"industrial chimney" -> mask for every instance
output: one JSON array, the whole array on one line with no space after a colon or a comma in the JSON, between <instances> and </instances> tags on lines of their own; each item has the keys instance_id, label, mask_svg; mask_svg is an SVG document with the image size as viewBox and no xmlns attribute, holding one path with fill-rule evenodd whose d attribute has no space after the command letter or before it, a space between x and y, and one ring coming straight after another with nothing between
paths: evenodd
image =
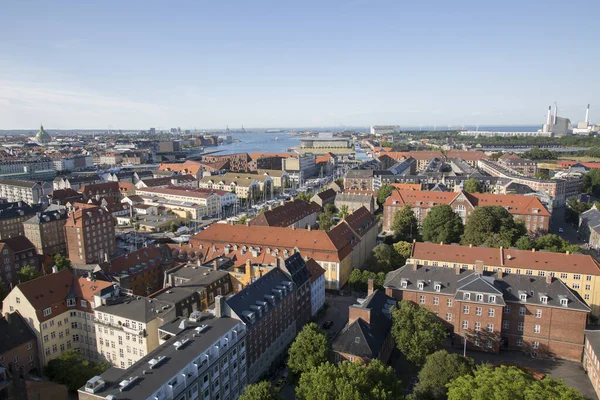
<instances>
[{"instance_id":1,"label":"industrial chimney","mask_svg":"<svg viewBox=\"0 0 600 400\"><path fill-rule=\"evenodd\" d=\"M586 126L589 126L589 116L590 104L587 105L585 120Z\"/></svg>"},{"instance_id":2,"label":"industrial chimney","mask_svg":"<svg viewBox=\"0 0 600 400\"><path fill-rule=\"evenodd\" d=\"M551 123L551 106L548 107L547 118L546 125L549 127Z\"/></svg>"}]
</instances>

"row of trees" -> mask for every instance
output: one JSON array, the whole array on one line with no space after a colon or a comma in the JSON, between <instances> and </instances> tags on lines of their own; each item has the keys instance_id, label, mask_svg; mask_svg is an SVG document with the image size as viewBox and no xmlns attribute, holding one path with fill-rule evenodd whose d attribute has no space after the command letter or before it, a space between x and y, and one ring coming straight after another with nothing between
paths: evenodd
<instances>
[{"instance_id":1,"label":"row of trees","mask_svg":"<svg viewBox=\"0 0 600 400\"><path fill-rule=\"evenodd\" d=\"M67 351L57 358L50 361L44 369L44 373L48 378L54 382L66 385L70 391L75 391L87 383L87 381L94 376L102 374L105 370L109 368L109 363L103 363L100 364L88 362L82 354L74 351Z\"/></svg>"}]
</instances>

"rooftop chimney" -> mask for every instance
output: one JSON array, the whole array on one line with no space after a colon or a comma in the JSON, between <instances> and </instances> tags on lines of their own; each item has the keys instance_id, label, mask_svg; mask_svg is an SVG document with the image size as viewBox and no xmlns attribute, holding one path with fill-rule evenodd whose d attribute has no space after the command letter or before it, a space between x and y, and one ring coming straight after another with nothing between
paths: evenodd
<instances>
[{"instance_id":1,"label":"rooftop chimney","mask_svg":"<svg viewBox=\"0 0 600 400\"><path fill-rule=\"evenodd\" d=\"M497 273L497 279L499 280L503 280L503 278L504 274L502 270L498 270Z\"/></svg>"},{"instance_id":2,"label":"rooftop chimney","mask_svg":"<svg viewBox=\"0 0 600 400\"><path fill-rule=\"evenodd\" d=\"M589 114L590 104L587 105L585 121L586 125L590 126L589 125Z\"/></svg>"},{"instance_id":3,"label":"rooftop chimney","mask_svg":"<svg viewBox=\"0 0 600 400\"><path fill-rule=\"evenodd\" d=\"M248 278L251 283L252 279L252 267L251 260L249 259L246 260L245 269L245 274L247 278Z\"/></svg>"},{"instance_id":4,"label":"rooftop chimney","mask_svg":"<svg viewBox=\"0 0 600 400\"><path fill-rule=\"evenodd\" d=\"M215 316L219 318L223 316L223 314L225 307L225 297L221 295L219 295L215 297Z\"/></svg>"},{"instance_id":5,"label":"rooftop chimney","mask_svg":"<svg viewBox=\"0 0 600 400\"><path fill-rule=\"evenodd\" d=\"M546 282L547 284L551 284L553 282L553 278L549 273L546 277Z\"/></svg>"},{"instance_id":6,"label":"rooftop chimney","mask_svg":"<svg viewBox=\"0 0 600 400\"><path fill-rule=\"evenodd\" d=\"M373 278L369 278L368 281L368 294L369 296L373 293L374 289L374 280Z\"/></svg>"},{"instance_id":7,"label":"rooftop chimney","mask_svg":"<svg viewBox=\"0 0 600 400\"><path fill-rule=\"evenodd\" d=\"M460 275L461 271L461 267L456 267L455 269L456 275Z\"/></svg>"}]
</instances>

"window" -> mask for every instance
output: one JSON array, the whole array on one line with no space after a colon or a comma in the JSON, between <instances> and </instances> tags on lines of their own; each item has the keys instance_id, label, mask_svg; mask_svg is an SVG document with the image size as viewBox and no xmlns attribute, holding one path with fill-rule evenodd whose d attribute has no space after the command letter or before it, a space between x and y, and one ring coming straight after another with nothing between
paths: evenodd
<instances>
[{"instance_id":1,"label":"window","mask_svg":"<svg viewBox=\"0 0 600 400\"><path fill-rule=\"evenodd\" d=\"M523 332L524 330L524 322L519 322L518 325L518 331Z\"/></svg>"},{"instance_id":2,"label":"window","mask_svg":"<svg viewBox=\"0 0 600 400\"><path fill-rule=\"evenodd\" d=\"M418 282L418 288L419 290L423 290L424 288L424 283L422 282Z\"/></svg>"},{"instance_id":3,"label":"window","mask_svg":"<svg viewBox=\"0 0 600 400\"><path fill-rule=\"evenodd\" d=\"M587 284L585 286L585 290L587 291L591 290L591 285Z\"/></svg>"},{"instance_id":4,"label":"window","mask_svg":"<svg viewBox=\"0 0 600 400\"><path fill-rule=\"evenodd\" d=\"M45 344L47 341L48 343L49 337L48 335L44 335L44 340Z\"/></svg>"},{"instance_id":5,"label":"window","mask_svg":"<svg viewBox=\"0 0 600 400\"><path fill-rule=\"evenodd\" d=\"M547 304L548 301L548 297L546 296L541 296L540 299L542 304Z\"/></svg>"},{"instance_id":6,"label":"window","mask_svg":"<svg viewBox=\"0 0 600 400\"><path fill-rule=\"evenodd\" d=\"M479 338L475 338L473 341L474 345L476 346L480 346L480 340Z\"/></svg>"},{"instance_id":7,"label":"window","mask_svg":"<svg viewBox=\"0 0 600 400\"><path fill-rule=\"evenodd\" d=\"M26 349L29 350L32 348L32 344L31 343L27 343Z\"/></svg>"},{"instance_id":8,"label":"window","mask_svg":"<svg viewBox=\"0 0 600 400\"><path fill-rule=\"evenodd\" d=\"M519 315L521 316L525 316L526 314L526 307L520 307L519 310Z\"/></svg>"},{"instance_id":9,"label":"window","mask_svg":"<svg viewBox=\"0 0 600 400\"><path fill-rule=\"evenodd\" d=\"M540 309L536 309L536 312L535 317L538 318L542 318L542 310Z\"/></svg>"},{"instance_id":10,"label":"window","mask_svg":"<svg viewBox=\"0 0 600 400\"><path fill-rule=\"evenodd\" d=\"M85 300L81 300L81 306L83 307L87 307L87 301Z\"/></svg>"},{"instance_id":11,"label":"window","mask_svg":"<svg viewBox=\"0 0 600 400\"><path fill-rule=\"evenodd\" d=\"M575 280L579 280L581 279L581 275L579 274L574 274L573 279Z\"/></svg>"},{"instance_id":12,"label":"window","mask_svg":"<svg viewBox=\"0 0 600 400\"><path fill-rule=\"evenodd\" d=\"M16 303L19 304L20 304L20 298L18 297L16 297Z\"/></svg>"},{"instance_id":13,"label":"window","mask_svg":"<svg viewBox=\"0 0 600 400\"><path fill-rule=\"evenodd\" d=\"M489 308L488 311L488 317L494 317L495 315L495 309L491 308Z\"/></svg>"},{"instance_id":14,"label":"window","mask_svg":"<svg viewBox=\"0 0 600 400\"><path fill-rule=\"evenodd\" d=\"M420 304L425 304L426 300L425 296L421 295L420 298Z\"/></svg>"},{"instance_id":15,"label":"window","mask_svg":"<svg viewBox=\"0 0 600 400\"><path fill-rule=\"evenodd\" d=\"M533 275L533 271L531 270L526 270L526 275Z\"/></svg>"},{"instance_id":16,"label":"window","mask_svg":"<svg viewBox=\"0 0 600 400\"><path fill-rule=\"evenodd\" d=\"M590 300L590 295L589 294L585 294L584 297L585 300Z\"/></svg>"},{"instance_id":17,"label":"window","mask_svg":"<svg viewBox=\"0 0 600 400\"><path fill-rule=\"evenodd\" d=\"M452 307L452 299L447 299L447 307Z\"/></svg>"},{"instance_id":18,"label":"window","mask_svg":"<svg viewBox=\"0 0 600 400\"><path fill-rule=\"evenodd\" d=\"M541 326L539 325L534 325L534 333L539 334L541 331Z\"/></svg>"},{"instance_id":19,"label":"window","mask_svg":"<svg viewBox=\"0 0 600 400\"><path fill-rule=\"evenodd\" d=\"M482 314L482 307L476 307L476 314L477 316L481 316Z\"/></svg>"},{"instance_id":20,"label":"window","mask_svg":"<svg viewBox=\"0 0 600 400\"><path fill-rule=\"evenodd\" d=\"M466 329L464 330L468 329L468 325L469 325L468 321L464 320L463 319L462 325L462 329Z\"/></svg>"},{"instance_id":21,"label":"window","mask_svg":"<svg viewBox=\"0 0 600 400\"><path fill-rule=\"evenodd\" d=\"M503 329L509 329L510 327L510 322L507 320L503 320Z\"/></svg>"},{"instance_id":22,"label":"window","mask_svg":"<svg viewBox=\"0 0 600 400\"><path fill-rule=\"evenodd\" d=\"M465 305L464 307L463 305L463 314L469 314L469 306Z\"/></svg>"},{"instance_id":23,"label":"window","mask_svg":"<svg viewBox=\"0 0 600 400\"><path fill-rule=\"evenodd\" d=\"M520 300L526 302L527 300L527 294L520 294L519 296Z\"/></svg>"},{"instance_id":24,"label":"window","mask_svg":"<svg viewBox=\"0 0 600 400\"><path fill-rule=\"evenodd\" d=\"M586 276L586 281L592 281L592 277L593 276L590 275Z\"/></svg>"},{"instance_id":25,"label":"window","mask_svg":"<svg viewBox=\"0 0 600 400\"><path fill-rule=\"evenodd\" d=\"M561 273L560 277L562 278L560 279L566 279L568 278L568 274L566 273Z\"/></svg>"},{"instance_id":26,"label":"window","mask_svg":"<svg viewBox=\"0 0 600 400\"><path fill-rule=\"evenodd\" d=\"M489 341L486 341L486 347L490 349L493 348L493 342L491 340L487 340Z\"/></svg>"},{"instance_id":27,"label":"window","mask_svg":"<svg viewBox=\"0 0 600 400\"><path fill-rule=\"evenodd\" d=\"M504 308L504 314L510 314L511 312L511 310L510 305L506 305Z\"/></svg>"},{"instance_id":28,"label":"window","mask_svg":"<svg viewBox=\"0 0 600 400\"><path fill-rule=\"evenodd\" d=\"M491 303L495 303L496 301L496 296L491 295L491 296L488 297L488 302Z\"/></svg>"},{"instance_id":29,"label":"window","mask_svg":"<svg viewBox=\"0 0 600 400\"><path fill-rule=\"evenodd\" d=\"M535 341L533 341L532 344L532 349L536 349L536 351L539 347L539 342Z\"/></svg>"},{"instance_id":30,"label":"window","mask_svg":"<svg viewBox=\"0 0 600 400\"><path fill-rule=\"evenodd\" d=\"M494 330L494 325L492 324L487 324L487 332L493 332Z\"/></svg>"},{"instance_id":31,"label":"window","mask_svg":"<svg viewBox=\"0 0 600 400\"><path fill-rule=\"evenodd\" d=\"M439 284L435 284L434 288L436 292L440 292L441 290L441 285Z\"/></svg>"},{"instance_id":32,"label":"window","mask_svg":"<svg viewBox=\"0 0 600 400\"><path fill-rule=\"evenodd\" d=\"M577 290L580 289L580 284L578 283L573 283L572 286L572 288Z\"/></svg>"},{"instance_id":33,"label":"window","mask_svg":"<svg viewBox=\"0 0 600 400\"><path fill-rule=\"evenodd\" d=\"M43 311L43 316L47 316L51 315L51 308L45 308Z\"/></svg>"},{"instance_id":34,"label":"window","mask_svg":"<svg viewBox=\"0 0 600 400\"><path fill-rule=\"evenodd\" d=\"M465 300L470 300L470 293L464 293L463 298Z\"/></svg>"},{"instance_id":35,"label":"window","mask_svg":"<svg viewBox=\"0 0 600 400\"><path fill-rule=\"evenodd\" d=\"M451 320L452 322L452 315L451 313L447 313L446 316L446 321L450 322Z\"/></svg>"},{"instance_id":36,"label":"window","mask_svg":"<svg viewBox=\"0 0 600 400\"><path fill-rule=\"evenodd\" d=\"M51 332L51 339L55 339L56 337L56 332L52 331L54 332Z\"/></svg>"},{"instance_id":37,"label":"window","mask_svg":"<svg viewBox=\"0 0 600 400\"><path fill-rule=\"evenodd\" d=\"M483 295L481 294L476 294L476 301L480 302L483 301Z\"/></svg>"},{"instance_id":38,"label":"window","mask_svg":"<svg viewBox=\"0 0 600 400\"><path fill-rule=\"evenodd\" d=\"M479 322L475 322L474 329L474 330L478 332L479 331L481 330L481 323Z\"/></svg>"},{"instance_id":39,"label":"window","mask_svg":"<svg viewBox=\"0 0 600 400\"><path fill-rule=\"evenodd\" d=\"M560 301L561 306L566 307L568 306L568 299L564 298L561 298Z\"/></svg>"},{"instance_id":40,"label":"window","mask_svg":"<svg viewBox=\"0 0 600 400\"><path fill-rule=\"evenodd\" d=\"M67 301L67 305L68 307L72 307L76 306L76 299L72 298L68 298Z\"/></svg>"},{"instance_id":41,"label":"window","mask_svg":"<svg viewBox=\"0 0 600 400\"><path fill-rule=\"evenodd\" d=\"M434 297L433 300L433 305L437 305L435 306L439 305L439 297Z\"/></svg>"}]
</instances>

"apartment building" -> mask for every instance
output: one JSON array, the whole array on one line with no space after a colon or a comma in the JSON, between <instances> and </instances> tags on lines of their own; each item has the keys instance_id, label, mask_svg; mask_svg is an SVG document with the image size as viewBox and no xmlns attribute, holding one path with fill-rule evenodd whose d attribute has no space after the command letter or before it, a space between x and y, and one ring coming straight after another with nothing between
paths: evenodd
<instances>
[{"instance_id":1,"label":"apartment building","mask_svg":"<svg viewBox=\"0 0 600 400\"><path fill-rule=\"evenodd\" d=\"M24 236L28 238L34 245L38 254L45 256L52 256L56 254L67 255L67 249L65 233L65 225L67 217L67 209L63 207L52 205L43 212L40 212L23 222L23 226Z\"/></svg>"},{"instance_id":2,"label":"apartment building","mask_svg":"<svg viewBox=\"0 0 600 400\"><path fill-rule=\"evenodd\" d=\"M52 162L56 171L60 172L65 171L74 171L93 166L93 160L92 156L81 155L77 156L63 157L56 158L52 157Z\"/></svg>"},{"instance_id":3,"label":"apartment building","mask_svg":"<svg viewBox=\"0 0 600 400\"><path fill-rule=\"evenodd\" d=\"M5 198L9 203L22 201L23 202L31 204L37 204L41 202L45 194L43 186L36 182L5 179L0 179L0 198Z\"/></svg>"},{"instance_id":4,"label":"apartment building","mask_svg":"<svg viewBox=\"0 0 600 400\"><path fill-rule=\"evenodd\" d=\"M104 261L99 263L102 273L106 276L106 280L112 280L118 283L121 289L131 291L134 295L147 296L161 289L163 285L164 273L173 265L173 261L170 249L165 245L154 247L145 247L112 259L108 262Z\"/></svg>"},{"instance_id":5,"label":"apartment building","mask_svg":"<svg viewBox=\"0 0 600 400\"><path fill-rule=\"evenodd\" d=\"M1 284L12 287L19 282L18 273L21 268L28 265L33 267L35 270L40 271L40 261L34 245L25 237L19 236L17 237L7 238L0 241L1 267L0 278Z\"/></svg>"},{"instance_id":6,"label":"apartment building","mask_svg":"<svg viewBox=\"0 0 600 400\"><path fill-rule=\"evenodd\" d=\"M262 194L269 196L272 194L273 188L272 178L267 175L263 175L248 173L227 173L223 175L211 176L206 176L199 181L199 187L202 188L223 190L232 192L236 194L237 198L245 199L249 199L258 197Z\"/></svg>"},{"instance_id":7,"label":"apartment building","mask_svg":"<svg viewBox=\"0 0 600 400\"><path fill-rule=\"evenodd\" d=\"M310 297L311 301L311 315L314 316L321 310L325 303L325 271L316 261L312 259L307 259L306 264L310 274L311 289L311 293Z\"/></svg>"},{"instance_id":8,"label":"apartment building","mask_svg":"<svg viewBox=\"0 0 600 400\"><path fill-rule=\"evenodd\" d=\"M81 187L79 191L84 197L85 200L99 200L103 198L111 199L115 201L119 201L121 196L121 190L120 192L119 182L105 182L103 183L89 184Z\"/></svg>"},{"instance_id":9,"label":"apartment building","mask_svg":"<svg viewBox=\"0 0 600 400\"><path fill-rule=\"evenodd\" d=\"M356 268L360 265L353 263L353 251L361 239L347 225L341 224L337 226L328 233L321 230L305 230L297 229L292 232L288 228L219 224L213 224L208 228L190 238L190 250L200 254L204 263L220 257L226 257L234 261L236 266L243 267L248 259L254 264L267 265L276 265L279 257L287 258L296 252L300 252L302 256L312 258L326 271L325 278L327 288L338 290L347 282L352 268Z\"/></svg>"},{"instance_id":10,"label":"apartment building","mask_svg":"<svg viewBox=\"0 0 600 400\"><path fill-rule=\"evenodd\" d=\"M316 161L316 156L312 154L305 154L292 157L282 158L282 169L286 171L289 175L290 180L300 183L309 178L317 174Z\"/></svg>"},{"instance_id":11,"label":"apartment building","mask_svg":"<svg viewBox=\"0 0 600 400\"><path fill-rule=\"evenodd\" d=\"M140 165L146 163L148 160L148 153L144 151L132 152L127 151L121 154L122 158L122 163L125 165Z\"/></svg>"},{"instance_id":12,"label":"apartment building","mask_svg":"<svg viewBox=\"0 0 600 400\"><path fill-rule=\"evenodd\" d=\"M497 353L503 350L523 350L533 357L554 357L577 361L582 357L585 325L590 308L560 280L549 275L543 276L521 275L496 271L484 271L483 264L479 263L474 270L464 269L460 266L452 268L408 264L388 274L384 286L388 295L399 300L408 300L433 312L444 322L455 339L454 346L463 346L466 339L468 348Z\"/></svg>"},{"instance_id":13,"label":"apartment building","mask_svg":"<svg viewBox=\"0 0 600 400\"><path fill-rule=\"evenodd\" d=\"M196 205L196 210L191 217L195 219L198 219L205 215L216 215L220 213L221 209L221 196L214 191L208 190L199 190L191 188L175 187L170 187L166 188L137 188L136 195L144 197L144 200L145 203L155 203L169 209L177 209L177 207L191 206ZM166 202L160 200L160 199L168 200ZM146 199L145 197L149 197L153 199Z\"/></svg>"},{"instance_id":14,"label":"apartment building","mask_svg":"<svg viewBox=\"0 0 600 400\"><path fill-rule=\"evenodd\" d=\"M439 205L449 205L462 219L465 224L472 211L479 206L502 206L512 215L514 219L523 221L529 232L537 234L548 233L551 215L538 198L534 196L507 195L483 193L449 192L410 190L395 190L391 196L387 198L384 204L383 229L390 232L396 212L406 204L410 205L416 216L419 226L421 226L427 214L432 207Z\"/></svg>"},{"instance_id":15,"label":"apartment building","mask_svg":"<svg viewBox=\"0 0 600 400\"><path fill-rule=\"evenodd\" d=\"M68 217L65 223L65 236L67 244L68 257L73 261L87 264L101 261L115 253L116 248L114 220L111 214L99 207L85 204L78 203L68 212Z\"/></svg>"},{"instance_id":16,"label":"apartment building","mask_svg":"<svg viewBox=\"0 0 600 400\"><path fill-rule=\"evenodd\" d=\"M251 162L250 156L246 153L234 153L236 154L220 155L202 155L202 162L209 163L229 162L229 167L231 171L236 172L246 172L250 171L249 166L250 160Z\"/></svg>"},{"instance_id":17,"label":"apartment building","mask_svg":"<svg viewBox=\"0 0 600 400\"><path fill-rule=\"evenodd\" d=\"M600 315L600 293L598 292L599 284L600 267L592 256L581 254L569 254L544 251L491 248L423 243L413 243L412 255L406 262L426 266L460 267L464 269L473 270L480 264L484 271L502 271L506 274L510 274L545 277L550 276L558 278L570 288L578 293L591 308L592 315L596 316Z\"/></svg>"},{"instance_id":18,"label":"apartment building","mask_svg":"<svg viewBox=\"0 0 600 400\"><path fill-rule=\"evenodd\" d=\"M357 210L362 207L365 207L370 213L374 214L376 209L376 203L375 199L373 195L369 193L351 193L343 192L336 195L334 202L335 207L339 209L344 206L348 206L348 211L352 212Z\"/></svg>"},{"instance_id":19,"label":"apartment building","mask_svg":"<svg viewBox=\"0 0 600 400\"><path fill-rule=\"evenodd\" d=\"M159 165L158 171L162 171L169 172L178 173L183 175L190 174L194 176L198 179L202 178L203 172L203 167L201 162L191 160L187 160L183 163L163 163Z\"/></svg>"},{"instance_id":20,"label":"apartment building","mask_svg":"<svg viewBox=\"0 0 600 400\"><path fill-rule=\"evenodd\" d=\"M240 292L226 299L222 295L216 298L215 311L216 317L227 316L238 319L245 325L247 346L248 383L254 383L258 381L276 359L284 354L286 348L294 338L297 332L296 319L296 307L294 294L296 287L279 268L275 268L264 275Z\"/></svg>"},{"instance_id":21,"label":"apartment building","mask_svg":"<svg viewBox=\"0 0 600 400\"><path fill-rule=\"evenodd\" d=\"M57 272L17 285L8 295L3 303L3 314L10 313L18 310L29 326L35 333L37 340L37 346L41 367L45 366L51 360L56 358L66 351L73 350L79 351L88 359L95 362L99 360L96 345L93 304L94 295L106 293L113 290L113 283L93 280L83 277L76 277L69 269L64 269Z\"/></svg>"},{"instance_id":22,"label":"apartment building","mask_svg":"<svg viewBox=\"0 0 600 400\"><path fill-rule=\"evenodd\" d=\"M79 400L120 399L145 399L212 400L237 399L247 384L246 327L237 319L226 317L215 318L210 316L201 318L195 317L177 322L185 327L163 331L172 337L150 354L144 357L125 370L113 368L98 376L91 378L78 392Z\"/></svg>"},{"instance_id":23,"label":"apartment building","mask_svg":"<svg viewBox=\"0 0 600 400\"><path fill-rule=\"evenodd\" d=\"M102 183L105 181L97 174L85 174L87 175L69 176L64 176L55 178L53 182L53 188L56 192L56 190L70 189L77 191L79 191L83 186Z\"/></svg>"},{"instance_id":24,"label":"apartment building","mask_svg":"<svg viewBox=\"0 0 600 400\"><path fill-rule=\"evenodd\" d=\"M24 158L15 157L11 159L7 158L0 162L0 176L19 175L28 175L32 178L43 180L44 179L53 179L56 173L52 160L46 157L37 157L22 159Z\"/></svg>"},{"instance_id":25,"label":"apartment building","mask_svg":"<svg viewBox=\"0 0 600 400\"><path fill-rule=\"evenodd\" d=\"M101 154L97 156L94 156L94 164L96 165L115 166L122 164L123 158L121 154L119 153L104 153L106 154Z\"/></svg>"},{"instance_id":26,"label":"apartment building","mask_svg":"<svg viewBox=\"0 0 600 400\"><path fill-rule=\"evenodd\" d=\"M586 330L585 335L585 339L584 352L582 364L595 391L597 396L600 396L600 359L599 361L600 353L600 331L594 330Z\"/></svg>"},{"instance_id":27,"label":"apartment building","mask_svg":"<svg viewBox=\"0 0 600 400\"><path fill-rule=\"evenodd\" d=\"M487 160L478 160L478 167L479 169L493 176L511 179L514 182L529 186L536 191L540 191L550 196L553 200L553 206L556 207L564 206L568 198L578 193L577 189L581 187L582 183L582 179L550 179L546 180L523 176L519 175L497 163Z\"/></svg>"},{"instance_id":28,"label":"apartment building","mask_svg":"<svg viewBox=\"0 0 600 400\"><path fill-rule=\"evenodd\" d=\"M176 318L175 310L168 304L155 299L138 296L123 295L117 286L112 292L101 296L97 294L94 298L94 322L96 329L96 336L97 348L101 358L117 368L123 369L128 368L154 350L159 346L159 337L158 328L172 321Z\"/></svg>"},{"instance_id":29,"label":"apartment building","mask_svg":"<svg viewBox=\"0 0 600 400\"><path fill-rule=\"evenodd\" d=\"M20 201L21 202L5 203L0 203L0 240L7 238L24 235L24 228L23 223L37 213L41 212L43 208L42 204L30 204Z\"/></svg>"},{"instance_id":30,"label":"apartment building","mask_svg":"<svg viewBox=\"0 0 600 400\"><path fill-rule=\"evenodd\" d=\"M309 203L301 200L295 200L290 202L284 203L276 207L271 207L266 211L257 216L251 221L251 225L256 226L270 226L305 229L316 226L317 222L317 217L322 208L314 202Z\"/></svg>"},{"instance_id":31,"label":"apartment building","mask_svg":"<svg viewBox=\"0 0 600 400\"><path fill-rule=\"evenodd\" d=\"M506 168L516 172L517 173L529 177L534 177L538 170L537 163L536 161L517 157L509 157L503 158L501 157L497 162Z\"/></svg>"},{"instance_id":32,"label":"apartment building","mask_svg":"<svg viewBox=\"0 0 600 400\"><path fill-rule=\"evenodd\" d=\"M198 188L198 181L195 176L187 174L188 175L177 175L169 177L145 178L140 179L135 185L137 189L148 188L168 188L173 186L177 187L181 187Z\"/></svg>"},{"instance_id":33,"label":"apartment building","mask_svg":"<svg viewBox=\"0 0 600 400\"><path fill-rule=\"evenodd\" d=\"M196 311L204 311L213 306L217 296L227 296L233 293L234 289L232 283L229 273L218 269L218 265L215 261L212 266L208 264L201 266L185 263L179 265L165 271L164 278L163 290L153 295L157 299L174 304L178 316L179 315L186 317Z\"/></svg>"},{"instance_id":34,"label":"apartment building","mask_svg":"<svg viewBox=\"0 0 600 400\"><path fill-rule=\"evenodd\" d=\"M332 347L335 362L347 361L367 364L376 358L386 365L396 344L391 333L392 320L391 318L392 312L398 302L383 291L374 290L374 282L371 278L368 283L368 293L366 298L349 307L349 321L332 343Z\"/></svg>"},{"instance_id":35,"label":"apartment building","mask_svg":"<svg viewBox=\"0 0 600 400\"><path fill-rule=\"evenodd\" d=\"M597 251L600 249L600 213L595 204L592 207L592 208L580 214L579 219L579 224L578 233L589 245L589 246Z\"/></svg>"},{"instance_id":36,"label":"apartment building","mask_svg":"<svg viewBox=\"0 0 600 400\"><path fill-rule=\"evenodd\" d=\"M0 365L6 368L16 383L21 378L26 378L31 374L40 375L41 371L39 362L37 340L34 332L28 325L19 312L17 311L11 313L6 313L0 320L0 337L2 337L2 341L0 341Z\"/></svg>"}]
</instances>

